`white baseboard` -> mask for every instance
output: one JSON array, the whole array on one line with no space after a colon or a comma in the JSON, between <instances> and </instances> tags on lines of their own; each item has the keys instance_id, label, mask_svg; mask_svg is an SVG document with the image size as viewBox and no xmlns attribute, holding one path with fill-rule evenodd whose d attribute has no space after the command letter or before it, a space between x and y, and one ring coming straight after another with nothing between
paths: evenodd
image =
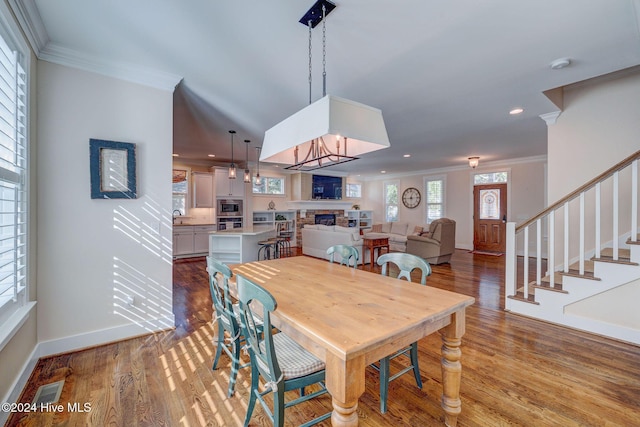
<instances>
[{"instance_id":1,"label":"white baseboard","mask_svg":"<svg viewBox=\"0 0 640 427\"><path fill-rule=\"evenodd\" d=\"M32 372L40 358L96 346L162 331L173 328L175 324L175 317L171 316L147 320L143 322L129 324L110 328L38 343L25 363L19 375L2 402L16 402L27 383ZM4 425L8 418L9 412L0 411L0 425Z\"/></svg>"},{"instance_id":2,"label":"white baseboard","mask_svg":"<svg viewBox=\"0 0 640 427\"><path fill-rule=\"evenodd\" d=\"M33 370L38 362L39 356L37 356L37 344L36 346L26 361L21 370L21 372L10 389L9 393L3 398L2 402L17 402L19 396L26 385L30 377ZM0 411L0 425L5 425L11 412L8 411Z\"/></svg>"},{"instance_id":3,"label":"white baseboard","mask_svg":"<svg viewBox=\"0 0 640 427\"><path fill-rule=\"evenodd\" d=\"M149 334L173 328L175 325L175 319L173 315L162 317L105 329L63 338L39 342L36 348L38 357L44 357L57 354L69 352L132 338L137 336Z\"/></svg>"}]
</instances>

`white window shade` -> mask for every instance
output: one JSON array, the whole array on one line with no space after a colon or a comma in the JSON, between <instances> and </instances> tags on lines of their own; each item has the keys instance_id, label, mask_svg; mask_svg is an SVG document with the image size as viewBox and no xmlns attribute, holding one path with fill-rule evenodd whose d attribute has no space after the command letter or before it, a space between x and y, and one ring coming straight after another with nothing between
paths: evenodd
<instances>
[{"instance_id":1,"label":"white window shade","mask_svg":"<svg viewBox=\"0 0 640 427\"><path fill-rule=\"evenodd\" d=\"M260 161L280 164L295 165L294 148L298 146L298 163L304 161L314 141L322 140L328 149L339 156L356 157L366 153L389 147L390 145L381 110L363 104L329 95L326 96L301 110L266 131L261 153ZM312 162L298 169L310 170L319 164ZM340 138L340 151L336 152L336 141Z\"/></svg>"}]
</instances>

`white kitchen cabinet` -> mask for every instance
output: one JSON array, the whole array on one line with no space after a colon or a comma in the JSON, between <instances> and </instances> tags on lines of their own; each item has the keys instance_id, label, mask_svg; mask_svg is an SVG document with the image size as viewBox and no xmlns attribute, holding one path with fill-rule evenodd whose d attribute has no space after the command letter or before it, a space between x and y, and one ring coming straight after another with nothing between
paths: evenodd
<instances>
[{"instance_id":1,"label":"white kitchen cabinet","mask_svg":"<svg viewBox=\"0 0 640 427\"><path fill-rule=\"evenodd\" d=\"M180 256L189 255L193 253L194 249L194 232L192 226L178 226L173 228L173 256Z\"/></svg>"},{"instance_id":2,"label":"white kitchen cabinet","mask_svg":"<svg viewBox=\"0 0 640 427\"><path fill-rule=\"evenodd\" d=\"M205 225L199 226L197 225L193 227L194 229L194 254L207 254L209 251L209 236L210 232L215 231L217 226L213 225Z\"/></svg>"},{"instance_id":3,"label":"white kitchen cabinet","mask_svg":"<svg viewBox=\"0 0 640 427\"><path fill-rule=\"evenodd\" d=\"M234 179L228 179L228 171L225 169L215 169L215 178L216 198L227 198L244 199L245 193L245 185L242 175L242 170L238 169L240 175Z\"/></svg>"},{"instance_id":4,"label":"white kitchen cabinet","mask_svg":"<svg viewBox=\"0 0 640 427\"><path fill-rule=\"evenodd\" d=\"M192 176L193 180L193 202L192 207L197 208L214 208L213 175L209 173L193 172Z\"/></svg>"},{"instance_id":5,"label":"white kitchen cabinet","mask_svg":"<svg viewBox=\"0 0 640 427\"><path fill-rule=\"evenodd\" d=\"M209 234L216 229L216 225L182 225L173 227L173 257L182 257L203 256L209 254Z\"/></svg>"}]
</instances>

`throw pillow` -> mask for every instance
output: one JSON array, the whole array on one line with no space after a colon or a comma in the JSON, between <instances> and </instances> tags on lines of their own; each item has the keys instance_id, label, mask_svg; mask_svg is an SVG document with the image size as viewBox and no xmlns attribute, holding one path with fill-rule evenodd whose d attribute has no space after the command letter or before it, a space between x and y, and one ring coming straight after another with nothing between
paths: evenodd
<instances>
[{"instance_id":1,"label":"throw pillow","mask_svg":"<svg viewBox=\"0 0 640 427\"><path fill-rule=\"evenodd\" d=\"M408 223L398 222L393 222L391 227L391 231L389 231L393 234L403 235L407 235Z\"/></svg>"},{"instance_id":2,"label":"throw pillow","mask_svg":"<svg viewBox=\"0 0 640 427\"><path fill-rule=\"evenodd\" d=\"M420 236L421 235L423 231L423 227L419 226L415 226L413 231L412 235L416 236Z\"/></svg>"},{"instance_id":3,"label":"throw pillow","mask_svg":"<svg viewBox=\"0 0 640 427\"><path fill-rule=\"evenodd\" d=\"M356 232L356 229L352 227L345 227L336 225L334 228L334 231L339 232L348 233L352 233Z\"/></svg>"},{"instance_id":4,"label":"throw pillow","mask_svg":"<svg viewBox=\"0 0 640 427\"><path fill-rule=\"evenodd\" d=\"M382 232L382 224L374 224L371 231L374 232L378 233Z\"/></svg>"},{"instance_id":5,"label":"throw pillow","mask_svg":"<svg viewBox=\"0 0 640 427\"><path fill-rule=\"evenodd\" d=\"M317 227L318 230L329 231L334 231L334 226L330 226L321 224L318 224Z\"/></svg>"}]
</instances>

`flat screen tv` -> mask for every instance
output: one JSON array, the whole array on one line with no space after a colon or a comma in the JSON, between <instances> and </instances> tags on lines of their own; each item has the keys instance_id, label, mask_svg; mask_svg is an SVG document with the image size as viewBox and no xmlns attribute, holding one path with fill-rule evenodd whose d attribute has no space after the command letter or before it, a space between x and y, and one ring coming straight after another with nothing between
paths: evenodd
<instances>
[{"instance_id":1,"label":"flat screen tv","mask_svg":"<svg viewBox=\"0 0 640 427\"><path fill-rule=\"evenodd\" d=\"M342 178L340 177L317 175L312 175L312 199L342 199Z\"/></svg>"}]
</instances>

